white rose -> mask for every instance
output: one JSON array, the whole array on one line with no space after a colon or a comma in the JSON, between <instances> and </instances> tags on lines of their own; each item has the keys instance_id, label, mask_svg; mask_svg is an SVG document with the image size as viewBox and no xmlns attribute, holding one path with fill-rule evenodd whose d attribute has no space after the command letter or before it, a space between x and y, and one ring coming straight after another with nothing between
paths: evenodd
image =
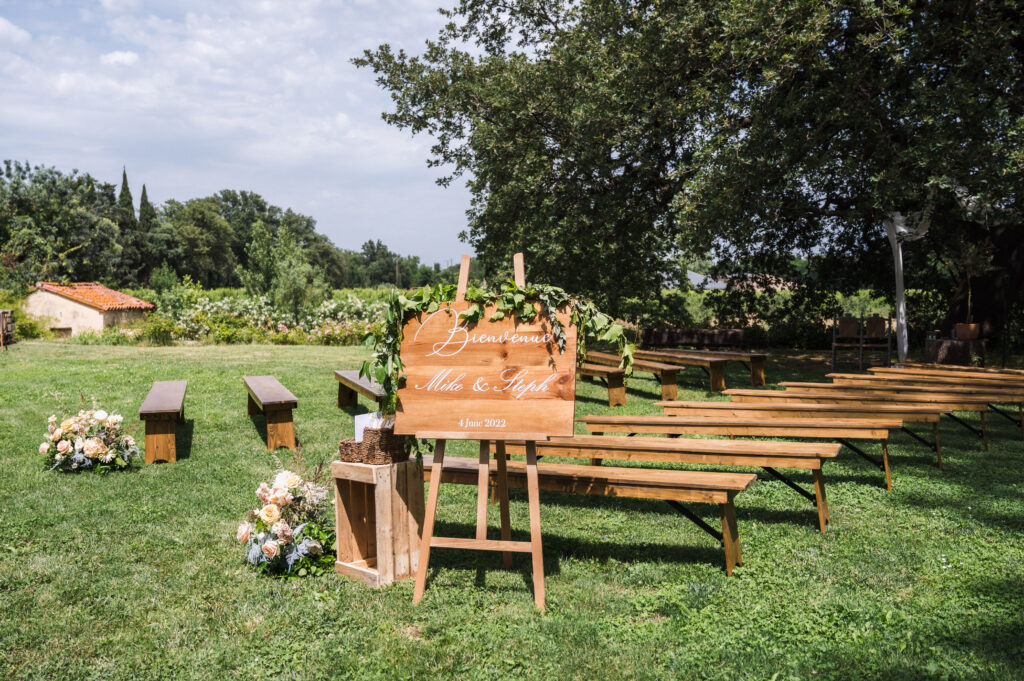
<instances>
[{"instance_id":1,"label":"white rose","mask_svg":"<svg viewBox=\"0 0 1024 681\"><path fill-rule=\"evenodd\" d=\"M302 478L295 473L290 471L284 470L276 476L273 482L273 487L281 487L287 489L293 489L299 486L302 482Z\"/></svg>"},{"instance_id":2,"label":"white rose","mask_svg":"<svg viewBox=\"0 0 1024 681\"><path fill-rule=\"evenodd\" d=\"M93 413L93 417L98 421L104 421L108 418L108 413L104 410L98 410Z\"/></svg>"}]
</instances>

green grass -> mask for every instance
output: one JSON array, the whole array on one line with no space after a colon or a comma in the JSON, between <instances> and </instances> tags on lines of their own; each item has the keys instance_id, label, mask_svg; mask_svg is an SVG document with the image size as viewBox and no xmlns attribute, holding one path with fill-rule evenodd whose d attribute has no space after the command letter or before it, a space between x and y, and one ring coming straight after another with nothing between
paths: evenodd
<instances>
[{"instance_id":1,"label":"green grass","mask_svg":"<svg viewBox=\"0 0 1024 681\"><path fill-rule=\"evenodd\" d=\"M0 355L0 657L6 677L17 679L455 679L943 679L1020 678L1024 660L1024 451L1019 429L992 415L990 450L951 421L941 426L947 470L939 472L930 451L897 434L890 445L895 491L886 493L881 473L847 451L825 469L833 520L826 538L818 534L812 505L779 483L763 477L736 500L745 566L727 579L716 542L665 505L654 502L541 493L549 613L533 610L527 557L505 572L497 555L435 550L426 597L413 607L411 580L378 591L333 575L298 581L257 578L245 565L233 531L255 500L253 490L290 459L267 452L257 425L246 416L242 374L274 374L299 397L295 426L308 464L333 456L338 439L352 434L352 414L336 408L332 369L357 367L363 348L217 346L150 348L23 343ZM153 380L188 378L187 425L178 436L189 457L120 475L60 475L43 471L37 451L49 414L75 411L94 398L132 423ZM472 535L474 489L447 485L442 491L438 532ZM769 362L768 378L821 379L827 367L819 356ZM655 413L656 383L641 376L631 382L628 406L615 413ZM580 382L577 413L609 413L601 387ZM528 525L524 494L514 491L512 511L518 539ZM686 371L680 399L708 399L694 372ZM732 364L726 382L745 386L745 369ZM456 443L454 454L473 455L471 443ZM717 508L696 507L713 524ZM809 487L811 476L794 471L793 478Z\"/></svg>"}]
</instances>

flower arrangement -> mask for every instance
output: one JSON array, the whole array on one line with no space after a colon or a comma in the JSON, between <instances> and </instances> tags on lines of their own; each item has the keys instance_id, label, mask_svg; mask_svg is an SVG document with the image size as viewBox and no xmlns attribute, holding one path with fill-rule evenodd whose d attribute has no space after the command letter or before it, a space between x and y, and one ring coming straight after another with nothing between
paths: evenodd
<instances>
[{"instance_id":1,"label":"flower arrangement","mask_svg":"<svg viewBox=\"0 0 1024 681\"><path fill-rule=\"evenodd\" d=\"M246 547L246 561L261 573L280 574L301 577L311 574L319 574L332 569L334 561L332 553L334 534L328 507L329 489L288 470L282 470L270 484L261 483L256 491L262 507L252 509L246 521L237 526L236 539Z\"/></svg>"},{"instance_id":2,"label":"flower arrangement","mask_svg":"<svg viewBox=\"0 0 1024 681\"><path fill-rule=\"evenodd\" d=\"M39 453L46 457L46 464L50 470L73 471L97 470L103 472L128 469L140 453L132 436L122 433L121 425L124 418L118 414L109 414L102 409L80 410L77 415L66 418L58 424L56 415L51 415L48 420L48 432L39 448Z\"/></svg>"}]
</instances>

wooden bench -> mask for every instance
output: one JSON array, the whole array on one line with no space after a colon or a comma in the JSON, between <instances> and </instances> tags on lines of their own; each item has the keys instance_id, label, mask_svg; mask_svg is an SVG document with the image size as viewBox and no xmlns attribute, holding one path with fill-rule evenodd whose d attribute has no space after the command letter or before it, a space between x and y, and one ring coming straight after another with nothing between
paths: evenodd
<instances>
[{"instance_id":1,"label":"wooden bench","mask_svg":"<svg viewBox=\"0 0 1024 681\"><path fill-rule=\"evenodd\" d=\"M1024 375L1015 373L991 372L974 372L968 371L902 367L872 367L868 369L872 374L882 376L897 376L915 380L932 378L955 382L967 381L973 384L984 385L1003 385L1007 384L1019 386L1024 384Z\"/></svg>"},{"instance_id":2,"label":"wooden bench","mask_svg":"<svg viewBox=\"0 0 1024 681\"><path fill-rule=\"evenodd\" d=\"M13 316L13 310L0 310L0 348L6 350L8 346L14 343L14 332L15 328Z\"/></svg>"},{"instance_id":3,"label":"wooden bench","mask_svg":"<svg viewBox=\"0 0 1024 681\"><path fill-rule=\"evenodd\" d=\"M357 406L359 394L376 402L379 408L386 394L382 387L377 382L361 377L359 370L335 370L334 374L338 384L338 408Z\"/></svg>"},{"instance_id":4,"label":"wooden bench","mask_svg":"<svg viewBox=\"0 0 1024 681\"><path fill-rule=\"evenodd\" d=\"M590 433L599 434L610 433L666 435L676 437L683 435L719 435L732 437L754 437L815 438L835 440L884 471L887 489L891 491L892 487L887 445L890 430L899 429L902 424L901 420L888 417L877 417L871 420L826 418L784 419L742 418L690 418L670 416L617 416L591 415L580 419ZM881 447L882 460L876 459L851 442L852 439L879 440Z\"/></svg>"},{"instance_id":5,"label":"wooden bench","mask_svg":"<svg viewBox=\"0 0 1024 681\"><path fill-rule=\"evenodd\" d=\"M265 415L267 430L267 445L269 450L273 451L281 447L292 449L296 448L292 410L297 407L297 398L273 376L247 376L243 378L248 395L248 415L253 416L261 413Z\"/></svg>"},{"instance_id":6,"label":"wooden bench","mask_svg":"<svg viewBox=\"0 0 1024 681\"><path fill-rule=\"evenodd\" d=\"M671 363L642 360L634 360L633 365L634 370L646 371L661 377L663 399L672 399L677 395L676 380L678 371L684 366L697 366L703 369L709 377L711 391L719 392L725 389L724 370L727 361L723 359L714 359L688 354L674 355ZM588 352L588 359L602 364L618 366L621 361L621 357L610 353ZM664 395L674 395L671 398Z\"/></svg>"},{"instance_id":7,"label":"wooden bench","mask_svg":"<svg viewBox=\"0 0 1024 681\"><path fill-rule=\"evenodd\" d=\"M732 576L734 566L743 565L735 515L734 497L753 483L756 478L755 474L612 467L598 467L586 465L539 463L537 467L539 488L546 491L616 497L663 500L724 544L726 574ZM477 486L480 467L476 459L445 457L441 476L443 482ZM689 502L719 504L722 529L720 533L682 505ZM527 486L526 464L518 461L507 461L507 479L509 487L523 489ZM460 548L467 540L450 539L440 544L435 537L432 547ZM430 481L433 456L424 456L424 480ZM490 464L490 482L494 484L498 466L493 460ZM501 544L515 542L493 542L497 548Z\"/></svg>"},{"instance_id":8,"label":"wooden bench","mask_svg":"<svg viewBox=\"0 0 1024 681\"><path fill-rule=\"evenodd\" d=\"M677 376L680 366L642 360L634 360L632 367L634 372L639 371L650 373L660 380L662 399L674 399L677 395ZM595 364L614 367L618 367L622 362L622 358L614 354L592 351L586 355L589 362Z\"/></svg>"},{"instance_id":9,"label":"wooden bench","mask_svg":"<svg viewBox=\"0 0 1024 681\"><path fill-rule=\"evenodd\" d=\"M661 407L666 416L701 417L778 418L808 418L871 419L882 415L902 420L901 431L936 452L939 468L943 468L941 444L939 439L938 426L942 412L932 407L924 406L909 406L897 404L880 404L869 407L845 404L823 404L810 401L788 403L779 401L751 402L665 401L654 404ZM907 428L906 423L932 423L933 441L928 441L925 437Z\"/></svg>"},{"instance_id":10,"label":"wooden bench","mask_svg":"<svg viewBox=\"0 0 1024 681\"><path fill-rule=\"evenodd\" d=\"M1024 369L1011 368L980 367L923 363L908 363L903 364L903 368L924 369L939 369L949 371L959 371L976 373L999 374L1004 374L1020 376L1024 376Z\"/></svg>"},{"instance_id":11,"label":"wooden bench","mask_svg":"<svg viewBox=\"0 0 1024 681\"><path fill-rule=\"evenodd\" d=\"M600 465L603 459L676 464L680 463L725 466L759 466L816 505L820 530L824 535L829 517L829 509L825 493L822 466L825 460L836 458L841 445L829 443L761 441L725 441L721 440L648 438L579 435L572 437L556 437L536 444L538 455L559 457L588 458L592 465ZM814 493L809 492L778 472L777 468L803 469L812 471ZM525 446L520 443L507 443L509 454L525 454Z\"/></svg>"},{"instance_id":12,"label":"wooden bench","mask_svg":"<svg viewBox=\"0 0 1024 681\"><path fill-rule=\"evenodd\" d=\"M187 381L155 381L139 410L140 419L145 422L145 447L144 460L147 465L158 461L175 462L177 457L175 433L175 424L184 422L184 410L183 405L187 387Z\"/></svg>"},{"instance_id":13,"label":"wooden bench","mask_svg":"<svg viewBox=\"0 0 1024 681\"><path fill-rule=\"evenodd\" d=\"M586 362L577 366L577 374L588 379L598 378L604 381L608 390L608 407L622 406L626 404L626 395L624 381L625 373L623 369Z\"/></svg>"},{"instance_id":14,"label":"wooden bench","mask_svg":"<svg viewBox=\"0 0 1024 681\"><path fill-rule=\"evenodd\" d=\"M981 438L987 451L987 430L985 420L985 413L988 408L988 402L975 396L963 396L947 394L937 396L925 393L916 393L911 396L898 394L891 391L844 390L844 386L834 385L829 389L789 389L785 391L765 390L728 390L724 392L734 401L740 402L789 400L795 402L814 402L840 404L855 404L868 407L880 404L896 404L904 406L930 406L945 414L948 418ZM975 412L979 414L981 422L980 431L956 416L955 412Z\"/></svg>"},{"instance_id":15,"label":"wooden bench","mask_svg":"<svg viewBox=\"0 0 1024 681\"><path fill-rule=\"evenodd\" d=\"M751 384L756 387L765 385L764 365L767 355L762 353L731 351L692 350L664 349L662 350L636 350L634 356L639 358L672 363L675 357L682 355L705 357L712 359L721 359L738 362L748 367L751 375Z\"/></svg>"}]
</instances>

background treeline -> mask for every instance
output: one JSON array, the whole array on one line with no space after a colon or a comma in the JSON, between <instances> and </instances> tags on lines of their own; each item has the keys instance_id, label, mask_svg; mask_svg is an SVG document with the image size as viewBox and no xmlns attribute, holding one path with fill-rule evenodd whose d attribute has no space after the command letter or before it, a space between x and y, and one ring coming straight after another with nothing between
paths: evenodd
<instances>
[{"instance_id":1,"label":"background treeline","mask_svg":"<svg viewBox=\"0 0 1024 681\"><path fill-rule=\"evenodd\" d=\"M206 288L243 287L253 293L270 294L279 272L299 273L290 283L294 286L318 285L326 288L371 287L382 285L415 286L456 279L458 267L422 264L417 256L399 256L380 241L366 241L360 251L341 249L317 231L315 218L270 204L257 193L225 189L211 196L153 205L143 184L137 210L124 171L120 188L76 170L68 173L52 168L6 160L0 168L0 288L21 291L38 280L71 281L97 281L113 287L166 287L169 276L177 280L186 276Z\"/></svg>"}]
</instances>

